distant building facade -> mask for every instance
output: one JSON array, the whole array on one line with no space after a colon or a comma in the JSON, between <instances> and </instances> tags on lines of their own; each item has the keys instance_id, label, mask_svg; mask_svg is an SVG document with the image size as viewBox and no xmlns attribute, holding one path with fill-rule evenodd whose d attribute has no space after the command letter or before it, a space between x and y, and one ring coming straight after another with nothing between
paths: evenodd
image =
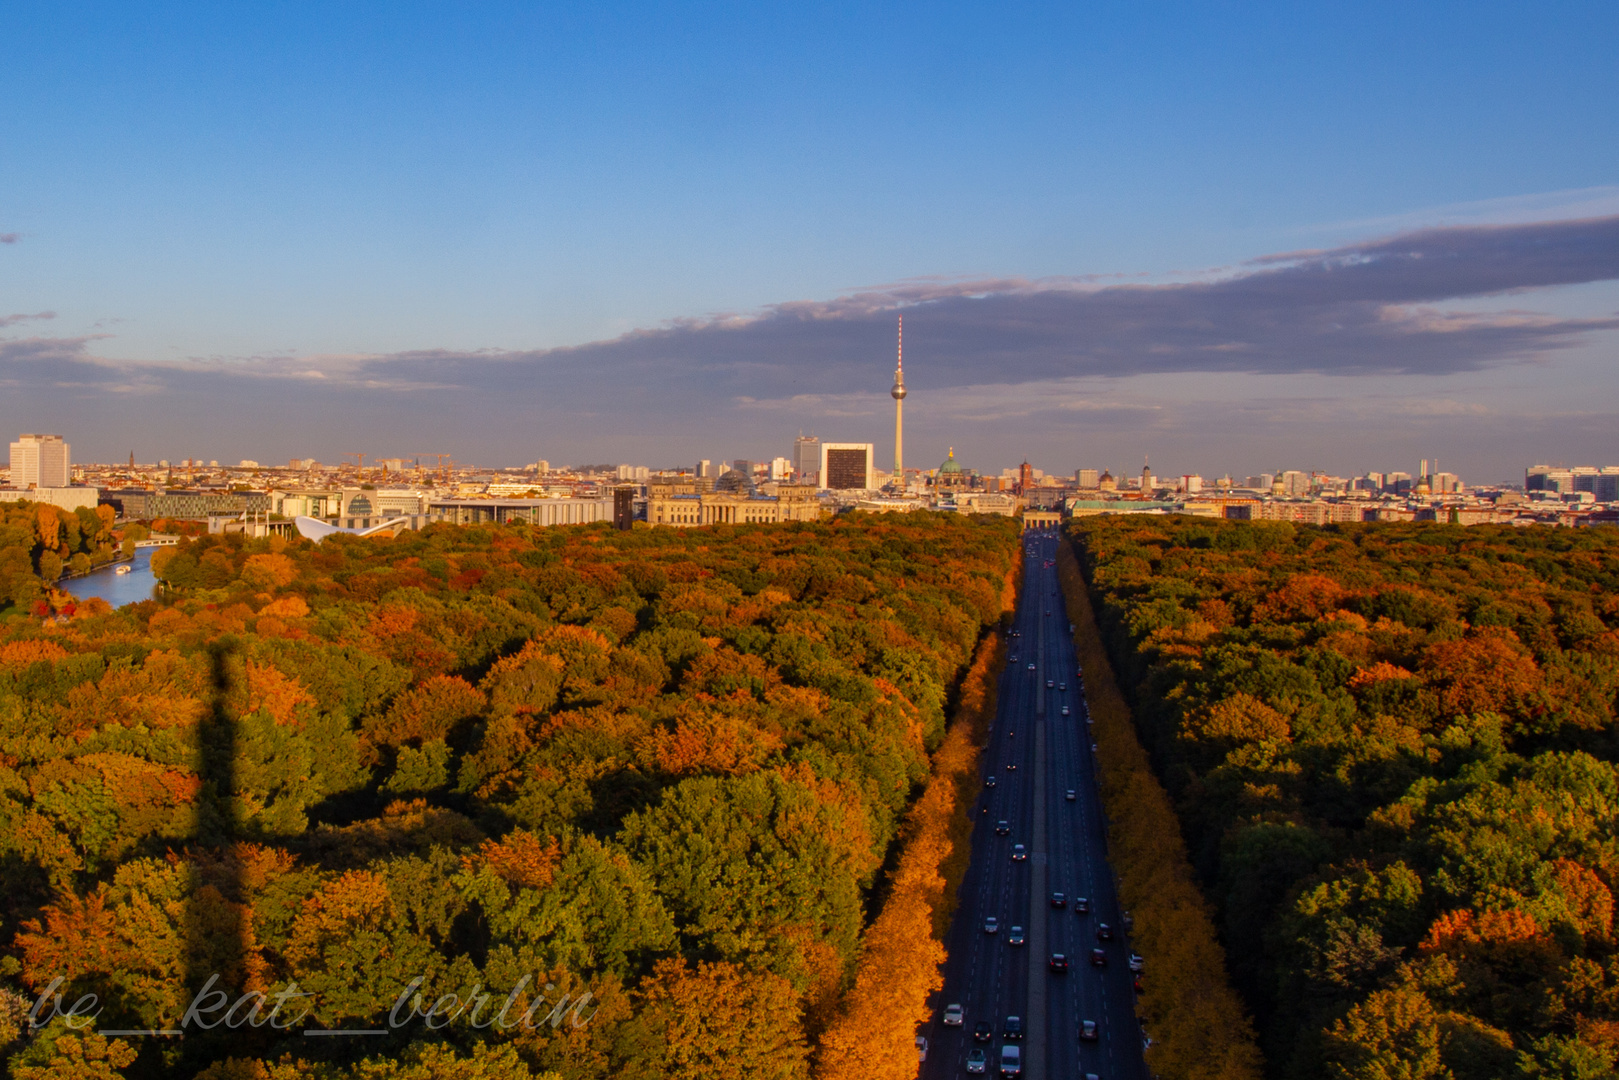
<instances>
[{"instance_id":1,"label":"distant building facade","mask_svg":"<svg viewBox=\"0 0 1619 1080\"><path fill-rule=\"evenodd\" d=\"M758 495L739 492L714 492L696 493L681 489L680 485L654 484L649 485L647 516L648 524L683 528L719 524L771 524L790 521L814 521L819 519L821 512L817 489L807 485L779 485L775 495Z\"/></svg>"}]
</instances>

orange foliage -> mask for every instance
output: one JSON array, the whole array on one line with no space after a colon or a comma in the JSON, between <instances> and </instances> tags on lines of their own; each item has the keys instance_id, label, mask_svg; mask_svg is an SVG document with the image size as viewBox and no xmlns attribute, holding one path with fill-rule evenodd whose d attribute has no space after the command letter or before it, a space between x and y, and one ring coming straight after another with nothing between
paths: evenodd
<instances>
[{"instance_id":1,"label":"orange foliage","mask_svg":"<svg viewBox=\"0 0 1619 1080\"><path fill-rule=\"evenodd\" d=\"M249 660L246 665L248 690L247 712L252 713L262 708L269 712L279 725L288 725L294 722L296 710L301 706L316 704L315 699L294 679L273 666Z\"/></svg>"},{"instance_id":2,"label":"orange foliage","mask_svg":"<svg viewBox=\"0 0 1619 1080\"><path fill-rule=\"evenodd\" d=\"M257 589L268 590L284 587L292 583L298 577L298 569L291 559L281 554L255 554L247 558L240 575L242 581Z\"/></svg>"},{"instance_id":3,"label":"orange foliage","mask_svg":"<svg viewBox=\"0 0 1619 1080\"><path fill-rule=\"evenodd\" d=\"M672 730L660 729L648 736L648 750L658 770L669 775L678 776L702 772L713 772L736 775L757 770L769 756L783 748L783 741L773 732L763 731L735 714L693 705L683 708Z\"/></svg>"},{"instance_id":4,"label":"orange foliage","mask_svg":"<svg viewBox=\"0 0 1619 1080\"><path fill-rule=\"evenodd\" d=\"M1413 673L1405 669L1385 661L1381 661L1368 667L1362 667L1349 679L1347 686L1352 692L1381 682L1413 678Z\"/></svg>"},{"instance_id":5,"label":"orange foliage","mask_svg":"<svg viewBox=\"0 0 1619 1080\"><path fill-rule=\"evenodd\" d=\"M119 970L121 959L115 914L107 905L104 893L98 892L85 897L67 893L43 910L43 923L38 918L26 921L16 936L16 945L22 949L22 977L31 988L47 984L56 977L76 978L90 972L109 973Z\"/></svg>"},{"instance_id":6,"label":"orange foliage","mask_svg":"<svg viewBox=\"0 0 1619 1080\"><path fill-rule=\"evenodd\" d=\"M357 870L347 872L304 901L301 913L295 921L284 953L289 962L296 964L317 958L324 947L346 938L353 926L373 925L383 917L391 906L392 899L383 874L367 870Z\"/></svg>"},{"instance_id":7,"label":"orange foliage","mask_svg":"<svg viewBox=\"0 0 1619 1080\"><path fill-rule=\"evenodd\" d=\"M484 694L458 676L439 675L431 678L400 696L389 711L385 722L373 730L373 737L384 744L399 745L414 739L444 739L457 723L480 712L485 704Z\"/></svg>"},{"instance_id":8,"label":"orange foliage","mask_svg":"<svg viewBox=\"0 0 1619 1080\"><path fill-rule=\"evenodd\" d=\"M1197 738L1229 741L1238 743L1271 740L1288 740L1291 735L1291 728L1287 717L1258 699L1244 693L1237 693L1217 702L1206 710L1188 717L1187 727Z\"/></svg>"},{"instance_id":9,"label":"orange foliage","mask_svg":"<svg viewBox=\"0 0 1619 1080\"><path fill-rule=\"evenodd\" d=\"M1535 662L1510 631L1496 627L1483 627L1474 631L1465 639L1441 642L1427 648L1424 659L1424 672L1439 685L1442 706L1451 715L1509 711L1540 684L1540 672Z\"/></svg>"},{"instance_id":10,"label":"orange foliage","mask_svg":"<svg viewBox=\"0 0 1619 1080\"><path fill-rule=\"evenodd\" d=\"M1271 594L1255 608L1254 618L1281 621L1292 619L1317 619L1337 609L1350 593L1334 580L1317 574L1301 573L1290 576L1282 587Z\"/></svg>"},{"instance_id":11,"label":"orange foliage","mask_svg":"<svg viewBox=\"0 0 1619 1080\"><path fill-rule=\"evenodd\" d=\"M560 858L559 842L554 838L543 840L524 829L516 829L499 840L485 840L476 855L463 855L461 862L463 869L471 872L484 865L499 877L513 884L530 888L540 888L550 883Z\"/></svg>"},{"instance_id":12,"label":"orange foliage","mask_svg":"<svg viewBox=\"0 0 1619 1080\"><path fill-rule=\"evenodd\" d=\"M1558 859L1553 862L1555 883L1567 907L1567 913L1573 925L1583 936L1606 940L1611 938L1614 912L1614 899L1608 887L1596 872L1569 859Z\"/></svg>"},{"instance_id":13,"label":"orange foliage","mask_svg":"<svg viewBox=\"0 0 1619 1080\"><path fill-rule=\"evenodd\" d=\"M295 595L288 595L276 599L265 605L258 613L262 616L273 616L281 618L300 618L307 615L310 609L302 597Z\"/></svg>"},{"instance_id":14,"label":"orange foliage","mask_svg":"<svg viewBox=\"0 0 1619 1080\"><path fill-rule=\"evenodd\" d=\"M23 667L38 661L57 661L69 655L66 649L54 642L34 639L11 642L0 646L0 667Z\"/></svg>"}]
</instances>

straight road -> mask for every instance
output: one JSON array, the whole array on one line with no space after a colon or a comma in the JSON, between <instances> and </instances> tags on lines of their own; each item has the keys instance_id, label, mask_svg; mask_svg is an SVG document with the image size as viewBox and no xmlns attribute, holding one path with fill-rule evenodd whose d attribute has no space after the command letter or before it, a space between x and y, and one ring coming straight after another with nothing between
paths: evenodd
<instances>
[{"instance_id":1,"label":"straight road","mask_svg":"<svg viewBox=\"0 0 1619 1080\"><path fill-rule=\"evenodd\" d=\"M1105 833L1080 672L1075 669L1072 639L1054 564L1059 539L1055 533L1031 530L1025 534L1025 587L1013 623L1008 666L1000 677L998 709L982 759L984 785L972 840L972 858L949 937L944 990L937 996L934 1019L919 1032L928 1038L929 1053L919 1075L926 1080L963 1077L973 1049L984 1050L987 1076L998 1075L1002 1045L1020 1046L1023 1076L1032 1080L1146 1080L1129 960L1131 955L1106 851ZM941 1018L949 1003L963 1006L964 1025L945 1026ZM1065 975L1049 969L1053 953L1069 960ZM1096 1024L1095 1041L1080 1038L1086 1020ZM989 1024L988 1039L975 1040L975 1025ZM1092 965L1092 949L1102 948L1105 966ZM1110 926L1112 939L1098 938L1101 924ZM995 932L985 932L990 917L998 920ZM1052 893L1062 893L1063 907L1056 906ZM1015 845L1022 845L1024 858L1014 858ZM1007 1036L1020 1026L1022 1038Z\"/></svg>"}]
</instances>

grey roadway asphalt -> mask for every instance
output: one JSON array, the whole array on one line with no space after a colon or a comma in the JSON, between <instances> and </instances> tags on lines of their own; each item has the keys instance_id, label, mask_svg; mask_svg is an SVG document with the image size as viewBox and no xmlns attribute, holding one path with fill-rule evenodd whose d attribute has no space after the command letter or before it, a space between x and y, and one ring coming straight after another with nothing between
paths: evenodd
<instances>
[{"instance_id":1,"label":"grey roadway asphalt","mask_svg":"<svg viewBox=\"0 0 1619 1080\"><path fill-rule=\"evenodd\" d=\"M921 1029L930 1049L919 1075L926 1080L965 1077L967 1055L976 1044L987 1052L987 1076L996 1076L1008 1016L1020 1017L1024 1025L1022 1076L1031 1080L1082 1080L1089 1073L1106 1080L1147 1080L1128 959L1130 952L1106 852L1105 827L1095 775L1083 690L1054 563L1058 537L1052 532L1025 533L1025 582L1008 652L1014 657L1000 677L998 711L982 757L983 787L972 842L972 857L949 938L943 990L934 998L933 1019ZM948 1003L964 1005L965 1025L947 1028L940 1019ZM1070 959L1067 975L1047 970L1051 953L1062 953ZM992 1024L991 1040L975 1044L972 1028L981 1020ZM1084 1043L1078 1037L1084 1020L1096 1021L1100 1037ZM1024 928L1026 945L1009 944L1013 925ZM1021 842L1029 850L1026 861L1012 861L1012 847ZM1105 949L1106 966L1089 963L1093 948ZM1096 938L1101 922L1113 927L1113 941ZM1051 892L1063 892L1067 907L1051 907ZM999 919L998 934L983 931L988 916ZM1089 913L1075 911L1075 897L1088 899ZM1007 821L1009 835L996 835L997 821Z\"/></svg>"}]
</instances>

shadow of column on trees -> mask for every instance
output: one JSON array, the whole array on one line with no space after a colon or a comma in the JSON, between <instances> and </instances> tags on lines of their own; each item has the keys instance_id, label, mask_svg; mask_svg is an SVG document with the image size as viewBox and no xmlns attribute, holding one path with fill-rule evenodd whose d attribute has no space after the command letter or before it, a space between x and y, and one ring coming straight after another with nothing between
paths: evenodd
<instances>
[{"instance_id":1,"label":"shadow of column on trees","mask_svg":"<svg viewBox=\"0 0 1619 1080\"><path fill-rule=\"evenodd\" d=\"M225 637L209 646L210 684L209 706L197 729L196 765L201 784L189 848L194 888L184 917L184 1000L201 1010L186 1025L177 1050L187 1067L184 1076L223 1054L252 1055L257 1040L251 1027L203 1026L221 1020L232 1003L251 987L249 967L249 928L241 862L235 846L242 840L238 783L239 732L236 710L244 699L244 670L239 641ZM165 1055L173 1066L173 1049Z\"/></svg>"}]
</instances>

